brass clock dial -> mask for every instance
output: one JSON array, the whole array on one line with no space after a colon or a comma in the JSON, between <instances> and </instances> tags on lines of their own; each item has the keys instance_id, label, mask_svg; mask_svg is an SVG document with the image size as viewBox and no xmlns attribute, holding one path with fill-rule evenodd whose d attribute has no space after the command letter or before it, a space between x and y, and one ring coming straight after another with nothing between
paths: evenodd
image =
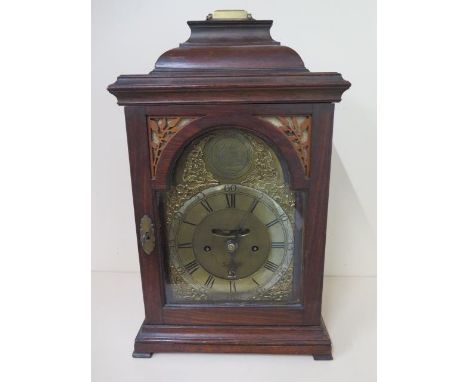
<instances>
[{"instance_id":1,"label":"brass clock dial","mask_svg":"<svg viewBox=\"0 0 468 382\"><path fill-rule=\"evenodd\" d=\"M267 289L279 281L291 262L294 245L293 229L288 216L276 202L266 194L255 189L240 185L226 184L208 188L186 201L176 214L169 231L169 245L171 254L185 281L213 298L233 298L238 299L247 298Z\"/></svg>"}]
</instances>

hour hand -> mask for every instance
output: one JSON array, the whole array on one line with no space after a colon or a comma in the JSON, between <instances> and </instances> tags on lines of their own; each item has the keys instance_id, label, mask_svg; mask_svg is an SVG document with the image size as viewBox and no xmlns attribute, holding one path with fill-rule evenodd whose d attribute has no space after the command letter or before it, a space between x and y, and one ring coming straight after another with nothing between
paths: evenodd
<instances>
[{"instance_id":1,"label":"hour hand","mask_svg":"<svg viewBox=\"0 0 468 382\"><path fill-rule=\"evenodd\" d=\"M251 231L248 229L236 229L232 230L216 229L212 229L212 233L215 235L225 237L239 237L248 235Z\"/></svg>"}]
</instances>

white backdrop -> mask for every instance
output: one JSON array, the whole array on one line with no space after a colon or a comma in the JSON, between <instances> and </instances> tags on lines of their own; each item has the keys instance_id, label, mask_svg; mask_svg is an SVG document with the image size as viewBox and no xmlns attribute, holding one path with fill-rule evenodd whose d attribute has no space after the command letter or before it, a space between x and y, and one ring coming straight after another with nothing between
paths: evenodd
<instances>
[{"instance_id":1,"label":"white backdrop","mask_svg":"<svg viewBox=\"0 0 468 382\"><path fill-rule=\"evenodd\" d=\"M266 0L246 1L206 0L188 1L124 0L93 0L92 11L92 269L96 271L138 271L138 263L123 108L116 105L116 98L106 91L106 87L120 74L137 74L150 72L160 54L186 40L190 34L186 20L201 20L214 9L246 9L257 19L274 19L271 32L274 39L294 49L299 53L308 69L312 71L338 71L353 85L344 95L341 103L336 104L325 270L326 275L355 276L374 276L376 271L375 249L376 215L376 12L374 0L297 1L293 0L275 2Z\"/></svg>"}]
</instances>

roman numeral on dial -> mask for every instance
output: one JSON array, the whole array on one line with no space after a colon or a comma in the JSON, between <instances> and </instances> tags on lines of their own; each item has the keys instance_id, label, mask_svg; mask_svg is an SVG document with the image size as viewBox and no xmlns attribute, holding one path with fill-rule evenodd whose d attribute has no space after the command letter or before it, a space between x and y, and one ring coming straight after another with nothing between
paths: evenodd
<instances>
[{"instance_id":1,"label":"roman numeral on dial","mask_svg":"<svg viewBox=\"0 0 468 382\"><path fill-rule=\"evenodd\" d=\"M279 266L279 265L276 264L268 260L267 260L264 266L264 268L265 268L273 272L275 272L278 270Z\"/></svg>"},{"instance_id":2,"label":"roman numeral on dial","mask_svg":"<svg viewBox=\"0 0 468 382\"><path fill-rule=\"evenodd\" d=\"M199 269L199 265L196 260L194 260L184 265L185 270L191 275L192 274Z\"/></svg>"},{"instance_id":3,"label":"roman numeral on dial","mask_svg":"<svg viewBox=\"0 0 468 382\"><path fill-rule=\"evenodd\" d=\"M254 213L253 212L257 206L259 202L259 199L254 199L249 209L250 213Z\"/></svg>"},{"instance_id":4,"label":"roman numeral on dial","mask_svg":"<svg viewBox=\"0 0 468 382\"><path fill-rule=\"evenodd\" d=\"M226 195L225 193L226 199L226 200L228 208L235 208L236 202L236 194L231 193L227 193Z\"/></svg>"},{"instance_id":5,"label":"roman numeral on dial","mask_svg":"<svg viewBox=\"0 0 468 382\"><path fill-rule=\"evenodd\" d=\"M266 224L267 229L275 224L279 223L281 221L285 221L287 220L287 216L286 215L282 215L278 217L270 222Z\"/></svg>"},{"instance_id":6,"label":"roman numeral on dial","mask_svg":"<svg viewBox=\"0 0 468 382\"><path fill-rule=\"evenodd\" d=\"M269 228L274 225L278 223L279 221L278 217L277 219L275 219L272 221L266 224L266 227Z\"/></svg>"},{"instance_id":7,"label":"roman numeral on dial","mask_svg":"<svg viewBox=\"0 0 468 382\"><path fill-rule=\"evenodd\" d=\"M210 288L212 288L215 281L215 280L214 276L210 274L206 280L204 285Z\"/></svg>"},{"instance_id":8,"label":"roman numeral on dial","mask_svg":"<svg viewBox=\"0 0 468 382\"><path fill-rule=\"evenodd\" d=\"M230 293L235 293L237 292L236 287L235 281L229 281Z\"/></svg>"},{"instance_id":9,"label":"roman numeral on dial","mask_svg":"<svg viewBox=\"0 0 468 382\"><path fill-rule=\"evenodd\" d=\"M213 211L213 209L209 203L206 199L205 199L200 202L202 206L206 209L208 213L212 213Z\"/></svg>"},{"instance_id":10,"label":"roman numeral on dial","mask_svg":"<svg viewBox=\"0 0 468 382\"><path fill-rule=\"evenodd\" d=\"M271 245L272 248L285 248L285 242L272 242Z\"/></svg>"}]
</instances>

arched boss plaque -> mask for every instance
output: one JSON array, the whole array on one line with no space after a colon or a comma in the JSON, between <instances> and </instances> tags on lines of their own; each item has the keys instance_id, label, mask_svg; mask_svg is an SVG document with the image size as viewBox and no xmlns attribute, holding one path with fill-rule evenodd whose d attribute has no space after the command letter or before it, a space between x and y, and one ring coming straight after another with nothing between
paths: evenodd
<instances>
[{"instance_id":1,"label":"arched boss plaque","mask_svg":"<svg viewBox=\"0 0 468 382\"><path fill-rule=\"evenodd\" d=\"M150 357L153 352L185 351L311 354L317 359L331 359L331 342L321 317L321 301L332 133L333 103L341 101L341 94L351 85L337 73L309 73L296 52L271 39L269 32L272 22L255 20L245 12L222 11L213 13L206 21L189 21L192 34L187 41L159 58L153 71L147 75L121 76L108 88L125 108L127 131L145 310L145 319L135 341L134 357Z\"/></svg>"}]
</instances>

